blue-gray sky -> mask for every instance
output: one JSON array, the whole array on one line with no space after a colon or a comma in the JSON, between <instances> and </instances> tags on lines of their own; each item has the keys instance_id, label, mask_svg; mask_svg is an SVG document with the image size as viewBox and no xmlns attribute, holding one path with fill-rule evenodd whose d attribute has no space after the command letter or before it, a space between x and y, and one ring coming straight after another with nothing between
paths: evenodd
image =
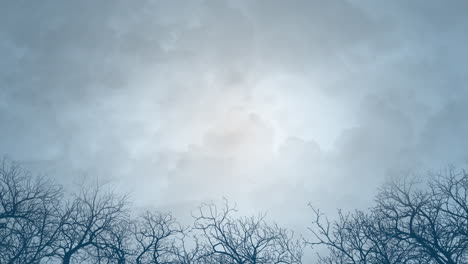
<instances>
[{"instance_id":1,"label":"blue-gray sky","mask_svg":"<svg viewBox=\"0 0 468 264\"><path fill-rule=\"evenodd\" d=\"M216 1L124 1L2 0L0 7L0 151L14 159L23 162L35 172L45 173L67 184L85 177L111 179L124 190L131 192L136 204L183 210L190 209L201 201L228 197L247 209L266 210L286 221L307 220L307 201L326 209L362 207L370 202L376 187L390 177L410 172L422 173L452 163L463 163L468 157L467 68L468 54L468 1L359 1L355 0L299 1Z\"/></svg>"}]
</instances>

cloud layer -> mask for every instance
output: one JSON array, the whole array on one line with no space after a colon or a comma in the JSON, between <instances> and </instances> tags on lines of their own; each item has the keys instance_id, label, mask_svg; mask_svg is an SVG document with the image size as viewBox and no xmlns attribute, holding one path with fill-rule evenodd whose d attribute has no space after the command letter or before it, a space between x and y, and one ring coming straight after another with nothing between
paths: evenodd
<instances>
[{"instance_id":1,"label":"cloud layer","mask_svg":"<svg viewBox=\"0 0 468 264\"><path fill-rule=\"evenodd\" d=\"M466 63L468 56L465 48L468 38L464 31L468 23L463 11L468 8L465 0L441 4L436 1L397 1L387 2L339 0L323 1L164 1L49 1L13 1L2 3L0 11L0 144L2 152L38 171L47 173L67 183L88 176L114 179L124 190L131 191L138 204L187 210L200 201L229 197L247 209L268 210L288 221L307 215L305 207L308 200L325 208L366 206L371 199L375 188L387 178L409 172L438 169L447 164L464 162L467 157L468 116L464 110L468 97ZM285 207L292 213L283 215Z\"/></svg>"}]
</instances>

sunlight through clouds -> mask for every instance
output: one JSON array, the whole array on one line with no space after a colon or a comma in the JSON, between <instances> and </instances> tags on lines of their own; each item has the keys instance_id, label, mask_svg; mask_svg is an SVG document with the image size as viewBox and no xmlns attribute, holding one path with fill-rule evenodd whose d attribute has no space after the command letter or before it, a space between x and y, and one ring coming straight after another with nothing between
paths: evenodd
<instances>
[{"instance_id":1,"label":"sunlight through clouds","mask_svg":"<svg viewBox=\"0 0 468 264\"><path fill-rule=\"evenodd\" d=\"M439 168L449 163L463 163L466 159L468 124L464 106L468 97L466 61L466 1L457 1L441 4L436 1L389 1L385 2L344 0L246 1L90 1L19 1L3 1L0 11L0 146L3 152L34 170L48 174L69 186L77 179L89 175L115 181L122 190L132 193L136 204L169 207L179 212L188 211L200 202L230 197L248 210L267 209L281 221L292 223L303 218L303 206L312 200L327 208L347 208L366 207L372 200L374 188L393 175L422 168ZM283 208L291 208L290 215L282 215Z\"/></svg>"}]
</instances>

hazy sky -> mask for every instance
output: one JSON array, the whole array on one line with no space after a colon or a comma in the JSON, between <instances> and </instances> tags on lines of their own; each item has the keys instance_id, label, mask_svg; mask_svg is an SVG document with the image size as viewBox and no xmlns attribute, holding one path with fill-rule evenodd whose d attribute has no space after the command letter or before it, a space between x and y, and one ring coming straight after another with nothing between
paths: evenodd
<instances>
[{"instance_id":1,"label":"hazy sky","mask_svg":"<svg viewBox=\"0 0 468 264\"><path fill-rule=\"evenodd\" d=\"M287 222L307 218L307 201L325 209L362 207L370 202L376 187L390 177L409 172L421 172L468 160L468 79L468 1L375 1L371 0L233 1L127 1L0 0L0 151L13 159L23 162L35 172L48 174L67 184L85 177L111 179L124 190L131 192L136 204L183 210L190 209L201 201L229 197L245 209L266 210Z\"/></svg>"}]
</instances>

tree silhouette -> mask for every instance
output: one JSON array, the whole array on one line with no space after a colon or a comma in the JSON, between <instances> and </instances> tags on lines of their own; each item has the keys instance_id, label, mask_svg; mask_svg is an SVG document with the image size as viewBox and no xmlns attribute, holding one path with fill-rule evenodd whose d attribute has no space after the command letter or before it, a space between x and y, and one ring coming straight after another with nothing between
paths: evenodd
<instances>
[{"instance_id":1,"label":"tree silhouette","mask_svg":"<svg viewBox=\"0 0 468 264\"><path fill-rule=\"evenodd\" d=\"M121 219L117 222L113 224L112 228L107 229L106 232L101 233L99 240L96 241L95 246L89 253L92 257L95 263L114 263L119 264L132 263L132 257L134 254L133 244L132 221L130 218L125 219Z\"/></svg>"},{"instance_id":2,"label":"tree silhouette","mask_svg":"<svg viewBox=\"0 0 468 264\"><path fill-rule=\"evenodd\" d=\"M312 208L315 217L312 223L314 228L309 228L314 236L314 240L308 243L312 245L323 245L327 247L329 251L329 255L323 256L319 255L319 261L326 264L337 263L380 263L384 264L397 263L422 263L428 259L414 253L414 245L403 240L398 240L394 236L381 232L380 228L382 227L380 220L373 215L358 210L352 213L345 214L341 211L338 212L338 219L332 222L322 214L319 210Z\"/></svg>"},{"instance_id":3,"label":"tree silhouette","mask_svg":"<svg viewBox=\"0 0 468 264\"><path fill-rule=\"evenodd\" d=\"M59 214L59 201L62 195L62 191L60 187L42 177L32 177L30 173L21 168L20 165L3 158L0 168L0 263L34 263L43 258L53 255L55 251L54 242L57 238L60 227Z\"/></svg>"},{"instance_id":4,"label":"tree silhouette","mask_svg":"<svg viewBox=\"0 0 468 264\"><path fill-rule=\"evenodd\" d=\"M93 187L83 188L64 206L61 217L63 223L57 243L57 248L56 253L62 260L64 264L69 264L75 255L86 258L93 254L89 252L99 250L102 245L111 232L123 222L127 220L127 197L118 195L111 191L103 190L101 185ZM77 254L79 253L87 253L85 254Z\"/></svg>"},{"instance_id":5,"label":"tree silhouette","mask_svg":"<svg viewBox=\"0 0 468 264\"><path fill-rule=\"evenodd\" d=\"M344 214L340 210L338 219L332 222L322 215L319 210L312 208L315 216L310 229L315 239L308 242L312 245L324 245L329 249L330 255L318 257L322 263L428 263L451 264L468 262L468 207L467 203L468 175L463 171L458 171L451 169L446 173L437 175L425 183L407 179L392 182L381 188L376 198L376 205L367 213L360 211Z\"/></svg>"},{"instance_id":6,"label":"tree silhouette","mask_svg":"<svg viewBox=\"0 0 468 264\"><path fill-rule=\"evenodd\" d=\"M274 224L267 222L265 214L250 217L237 215L237 210L226 199L221 207L213 203L202 204L192 216L194 224L184 227L169 213L162 213L154 210L138 213L130 207L127 196L116 193L106 185L82 186L70 195L66 195L60 186L45 178L33 176L16 163L3 159L0 168L0 263L17 264L63 263L134 264L247 264L302 263L305 242L291 231ZM422 181L406 178L385 185L379 189L373 206L367 210L358 210L347 213L339 210L337 219L330 220L318 209L311 207L314 217L309 228L313 236L305 241L314 247L324 246L329 252L319 256L319 263L412 264L455 264L468 263L468 173L452 168L446 172L431 176L428 180Z\"/></svg>"},{"instance_id":7,"label":"tree silhouette","mask_svg":"<svg viewBox=\"0 0 468 264\"><path fill-rule=\"evenodd\" d=\"M183 232L183 230L171 214L163 214L156 212L147 211L137 219L133 224L133 233L136 246L135 255L135 263L140 264L153 263L157 264L164 263L174 263L176 257L173 246L175 242L175 235Z\"/></svg>"},{"instance_id":8,"label":"tree silhouette","mask_svg":"<svg viewBox=\"0 0 468 264\"><path fill-rule=\"evenodd\" d=\"M417 246L413 249L421 255L428 256L433 262L450 264L461 263L468 260L468 205L467 201L468 189L468 175L464 172L457 173L452 169L445 175L440 175L436 178L430 180L426 188L418 188L417 183L404 181L394 183L383 188L377 198L377 205L374 209L375 214L381 218L381 232L394 237L399 240L408 240Z\"/></svg>"},{"instance_id":9,"label":"tree silhouette","mask_svg":"<svg viewBox=\"0 0 468 264\"><path fill-rule=\"evenodd\" d=\"M238 264L245 263L301 263L301 259L303 254L303 248L302 243L294 238L294 233L275 224L271 225L267 224L265 220L265 215L261 215L257 217L243 217L235 218L231 215L237 210L226 201L224 205L221 209L214 204L205 204L200 207L197 215L194 215L195 221L194 228L202 232L202 237L205 242L205 256L210 258L211 263L234 263Z\"/></svg>"}]
</instances>

